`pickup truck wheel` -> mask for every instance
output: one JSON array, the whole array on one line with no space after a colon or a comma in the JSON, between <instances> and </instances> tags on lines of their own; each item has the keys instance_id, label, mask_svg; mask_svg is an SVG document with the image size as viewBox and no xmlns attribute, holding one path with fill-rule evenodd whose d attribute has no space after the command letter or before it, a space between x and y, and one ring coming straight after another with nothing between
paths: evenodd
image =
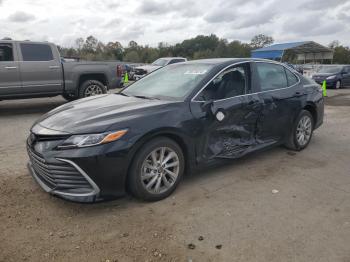
<instances>
[{"instance_id":1,"label":"pickup truck wheel","mask_svg":"<svg viewBox=\"0 0 350 262\"><path fill-rule=\"evenodd\" d=\"M107 93L107 90L103 83L100 82L96 80L88 80L84 82L83 82L79 90L79 98L82 98L97 95L103 94Z\"/></svg>"}]
</instances>

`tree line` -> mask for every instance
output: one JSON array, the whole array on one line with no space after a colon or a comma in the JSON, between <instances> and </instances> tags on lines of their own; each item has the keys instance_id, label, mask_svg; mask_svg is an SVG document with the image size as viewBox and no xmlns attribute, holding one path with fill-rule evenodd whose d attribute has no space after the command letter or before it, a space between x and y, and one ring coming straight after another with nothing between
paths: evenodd
<instances>
[{"instance_id":1,"label":"tree line","mask_svg":"<svg viewBox=\"0 0 350 262\"><path fill-rule=\"evenodd\" d=\"M143 46L134 41L130 41L125 48L119 41L113 42L103 43L93 36L90 36L85 39L79 37L75 42L76 47L59 47L60 52L63 57L79 58L83 60L116 60L139 63L149 63L161 57L176 56L185 57L189 59L195 59L221 57L249 57L251 50L265 46L273 43L274 41L272 37L261 34L254 37L249 44L236 40L230 42L225 39L221 39L215 35L212 34L207 36L199 35L191 39L187 39L180 43L174 45L170 45L164 42L160 42L157 47L151 47L147 45Z\"/></svg>"},{"instance_id":2,"label":"tree line","mask_svg":"<svg viewBox=\"0 0 350 262\"><path fill-rule=\"evenodd\" d=\"M176 56L185 57L189 59L196 59L220 57L250 57L251 51L274 43L274 39L270 36L260 34L253 37L249 43L245 43L238 40L229 41L218 37L214 34L206 36L204 35L199 35L193 38L184 40L180 43L170 45L164 42L160 42L157 47L151 47L147 45L143 46L134 41L130 41L127 46L123 46L119 41L113 42L103 43L93 36L90 36L85 39L79 38L75 41L76 47L59 47L62 57L68 57L79 58L83 60L93 60L97 61L106 60L115 60L139 63L150 63L161 57ZM338 41L334 41L328 45L334 50L334 56L333 63L340 64L350 64L350 50L348 46L343 46ZM296 61L290 61L295 63Z\"/></svg>"}]
</instances>

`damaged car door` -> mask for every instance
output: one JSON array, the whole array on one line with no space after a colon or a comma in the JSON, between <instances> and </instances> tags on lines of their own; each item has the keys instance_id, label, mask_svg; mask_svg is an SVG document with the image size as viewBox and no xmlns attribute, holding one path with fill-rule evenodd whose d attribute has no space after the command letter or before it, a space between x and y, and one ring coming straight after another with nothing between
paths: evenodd
<instances>
[{"instance_id":1,"label":"damaged car door","mask_svg":"<svg viewBox=\"0 0 350 262\"><path fill-rule=\"evenodd\" d=\"M303 97L306 96L305 90L300 82L298 77L288 69L282 65L271 62L254 62L253 66L255 65L255 73L252 77L256 77L256 81L259 85L259 90L258 95L262 105L262 109L257 124L256 134L258 143L266 146L284 141L289 132L294 124L295 118L299 113L302 106Z\"/></svg>"},{"instance_id":2,"label":"damaged car door","mask_svg":"<svg viewBox=\"0 0 350 262\"><path fill-rule=\"evenodd\" d=\"M221 72L200 91L192 100L191 109L202 130L197 148L197 155L201 161L205 161L216 158L237 158L253 150L256 144L255 135L256 124L261 106L257 95L252 94L251 75L251 68L250 63L241 63L227 68Z\"/></svg>"}]
</instances>

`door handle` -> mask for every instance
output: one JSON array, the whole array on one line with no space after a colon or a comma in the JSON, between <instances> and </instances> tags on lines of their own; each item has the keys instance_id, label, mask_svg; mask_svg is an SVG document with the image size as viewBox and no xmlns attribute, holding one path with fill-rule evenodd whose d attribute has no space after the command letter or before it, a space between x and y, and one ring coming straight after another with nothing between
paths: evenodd
<instances>
[{"instance_id":1,"label":"door handle","mask_svg":"<svg viewBox=\"0 0 350 262\"><path fill-rule=\"evenodd\" d=\"M6 66L5 69L10 69L8 70L17 69L17 67L15 66Z\"/></svg>"},{"instance_id":2,"label":"door handle","mask_svg":"<svg viewBox=\"0 0 350 262\"><path fill-rule=\"evenodd\" d=\"M58 69L60 67L58 66L49 66L50 69Z\"/></svg>"}]
</instances>

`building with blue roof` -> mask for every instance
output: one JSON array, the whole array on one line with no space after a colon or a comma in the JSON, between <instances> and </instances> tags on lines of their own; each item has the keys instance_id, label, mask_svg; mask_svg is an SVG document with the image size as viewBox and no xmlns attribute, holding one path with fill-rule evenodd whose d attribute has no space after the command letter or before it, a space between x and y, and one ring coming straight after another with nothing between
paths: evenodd
<instances>
[{"instance_id":1,"label":"building with blue roof","mask_svg":"<svg viewBox=\"0 0 350 262\"><path fill-rule=\"evenodd\" d=\"M309 62L318 63L322 63L326 60L333 60L333 50L317 43L312 41L304 41L300 42L296 42L276 44L258 49L252 50L251 55L252 58L258 58L269 59L283 62L291 60L296 60L297 63L304 63Z\"/></svg>"}]
</instances>

